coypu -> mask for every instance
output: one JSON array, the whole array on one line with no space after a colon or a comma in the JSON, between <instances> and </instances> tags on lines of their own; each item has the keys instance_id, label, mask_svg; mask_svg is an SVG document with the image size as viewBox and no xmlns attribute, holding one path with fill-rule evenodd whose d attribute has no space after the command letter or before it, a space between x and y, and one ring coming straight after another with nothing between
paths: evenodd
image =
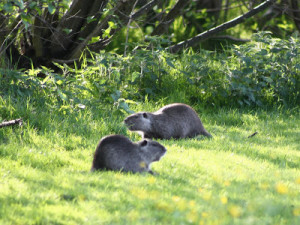
<instances>
[{"instance_id":1,"label":"coypu","mask_svg":"<svg viewBox=\"0 0 300 225\"><path fill-rule=\"evenodd\" d=\"M134 143L126 137L121 135L110 135L102 138L99 143L94 154L94 156L91 171L100 170L114 170L128 172L146 172L153 173L150 169L150 164L155 161L159 161L162 156L166 153L165 147L155 141L145 139L136 143Z\"/></svg>"},{"instance_id":2,"label":"coypu","mask_svg":"<svg viewBox=\"0 0 300 225\"><path fill-rule=\"evenodd\" d=\"M189 106L185 104L177 103L173 103L165 106L157 111L153 113L145 112L136 113L131 115L127 117L124 121L129 130L134 131L141 131L143 138L152 138L165 139L176 138L174 139L183 138L190 138L194 137L198 135L203 135L209 137L213 136L205 130L200 119L195 111Z\"/></svg>"}]
</instances>

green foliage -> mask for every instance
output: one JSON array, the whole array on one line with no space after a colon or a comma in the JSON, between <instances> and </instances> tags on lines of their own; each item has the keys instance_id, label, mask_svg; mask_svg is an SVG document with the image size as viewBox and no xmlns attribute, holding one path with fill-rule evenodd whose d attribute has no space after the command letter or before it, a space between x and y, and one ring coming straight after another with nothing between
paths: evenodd
<instances>
[{"instance_id":1,"label":"green foliage","mask_svg":"<svg viewBox=\"0 0 300 225\"><path fill-rule=\"evenodd\" d=\"M7 70L0 70L1 94L7 93L13 101L21 97L37 98L54 110L58 110L64 113L79 111L86 106L103 103L108 104L112 108L117 108L121 114L130 112L130 105L137 101L165 99L169 102L177 101L208 106L264 106L279 105L294 106L300 103L300 78L299 74L300 62L299 51L300 45L299 38L296 34L288 40L284 40L272 38L268 33L259 33L253 36L253 41L230 49L225 53L212 52L203 50L198 53L187 51L180 55L169 54L161 47L161 43L168 40L156 38L149 39L152 44L151 50L137 49L134 54L130 54L125 57L117 54L103 52L97 53L88 52L92 57L88 58L83 55L80 64L72 66L55 64L60 71L56 72L44 67L37 69L33 68L24 72ZM40 78L39 74L43 74L44 78Z\"/></svg>"},{"instance_id":2,"label":"green foliage","mask_svg":"<svg viewBox=\"0 0 300 225\"><path fill-rule=\"evenodd\" d=\"M264 103L282 102L284 104L297 104L300 100L300 70L299 72L300 64L299 50L300 44L299 37L296 35L288 40L274 39L266 32L262 32L252 36L255 42L235 47L233 57L230 64L227 64L229 69L227 73L233 97L236 96L240 104L254 104L261 105Z\"/></svg>"},{"instance_id":3,"label":"green foliage","mask_svg":"<svg viewBox=\"0 0 300 225\"><path fill-rule=\"evenodd\" d=\"M53 14L55 11L57 6L59 6L61 10L66 10L68 7L69 0L65 0L57 2L57 1L46 0L34 1L12 0L3 0L0 4L0 9L3 11L1 12L7 15L10 21L9 24L13 24L17 20L21 19L21 22L24 26L26 30L30 28L31 30L31 26L34 25L34 18L42 15L44 9L47 9L50 14Z\"/></svg>"}]
</instances>

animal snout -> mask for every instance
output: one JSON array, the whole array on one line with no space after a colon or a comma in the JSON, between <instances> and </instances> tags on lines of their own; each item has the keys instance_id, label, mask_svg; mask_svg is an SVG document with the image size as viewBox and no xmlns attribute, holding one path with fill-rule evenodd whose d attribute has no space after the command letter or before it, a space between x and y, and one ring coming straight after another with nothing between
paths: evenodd
<instances>
[{"instance_id":1,"label":"animal snout","mask_svg":"<svg viewBox=\"0 0 300 225\"><path fill-rule=\"evenodd\" d=\"M123 122L126 124L129 124L129 119L127 118L125 118Z\"/></svg>"},{"instance_id":2,"label":"animal snout","mask_svg":"<svg viewBox=\"0 0 300 225\"><path fill-rule=\"evenodd\" d=\"M131 123L127 117L126 119L123 120L125 121L123 121L126 126L129 127L129 128L133 126L132 121Z\"/></svg>"}]
</instances>

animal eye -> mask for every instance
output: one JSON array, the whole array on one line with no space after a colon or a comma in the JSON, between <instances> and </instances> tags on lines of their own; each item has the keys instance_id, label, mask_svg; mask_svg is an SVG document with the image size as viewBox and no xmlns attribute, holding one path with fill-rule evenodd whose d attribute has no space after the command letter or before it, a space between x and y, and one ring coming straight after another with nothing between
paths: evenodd
<instances>
[{"instance_id":1,"label":"animal eye","mask_svg":"<svg viewBox=\"0 0 300 225\"><path fill-rule=\"evenodd\" d=\"M146 141L148 140L144 140L141 144L142 147L146 146L148 142Z\"/></svg>"},{"instance_id":2,"label":"animal eye","mask_svg":"<svg viewBox=\"0 0 300 225\"><path fill-rule=\"evenodd\" d=\"M145 118L149 118L148 117L147 113L143 113L143 117Z\"/></svg>"}]
</instances>

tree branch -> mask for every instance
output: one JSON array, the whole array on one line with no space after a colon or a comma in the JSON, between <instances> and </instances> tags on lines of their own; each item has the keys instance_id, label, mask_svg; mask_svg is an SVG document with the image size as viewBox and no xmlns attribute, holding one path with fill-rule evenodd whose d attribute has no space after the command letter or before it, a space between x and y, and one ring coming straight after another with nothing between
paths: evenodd
<instances>
[{"instance_id":1,"label":"tree branch","mask_svg":"<svg viewBox=\"0 0 300 225\"><path fill-rule=\"evenodd\" d=\"M232 20L224 23L216 27L202 33L192 38L174 45L167 48L170 52L175 53L185 48L188 48L194 46L200 42L220 32L235 26L240 23L244 22L244 20L249 18L262 11L270 6L275 3L275 0L267 0L262 3L256 7L249 11L247 13Z\"/></svg>"},{"instance_id":2,"label":"tree branch","mask_svg":"<svg viewBox=\"0 0 300 225\"><path fill-rule=\"evenodd\" d=\"M153 0L148 3L140 8L137 12L133 13L131 17L130 16L127 18L129 21L130 17L132 20L136 20L137 19L141 16L146 13L154 7L159 1L160 0ZM90 50L94 51L98 51L101 49L102 49L110 43L114 34L111 33L111 37L109 38L105 38L97 42L87 45ZM115 33L119 31L123 27L119 27L115 29L112 31Z\"/></svg>"},{"instance_id":3,"label":"tree branch","mask_svg":"<svg viewBox=\"0 0 300 225\"><path fill-rule=\"evenodd\" d=\"M82 26L86 20L88 12L93 5L96 0L87 0L83 1L77 0L79 1L72 1L72 3L69 10L68 10L60 21L57 28L51 37L51 47L50 49L51 55L55 55L63 53L68 51L78 33L79 33ZM67 29L71 32L68 34L65 33L64 29Z\"/></svg>"},{"instance_id":4,"label":"tree branch","mask_svg":"<svg viewBox=\"0 0 300 225\"><path fill-rule=\"evenodd\" d=\"M166 33L165 32L169 26L179 14L182 9L189 3L189 0L178 0L177 2L167 15L162 19L159 24L153 31L151 35L152 36L156 35L160 35L164 33Z\"/></svg>"},{"instance_id":5,"label":"tree branch","mask_svg":"<svg viewBox=\"0 0 300 225\"><path fill-rule=\"evenodd\" d=\"M155 6L159 0L153 0L151 1L142 7L135 13L132 15L131 19L134 20L136 19L147 12Z\"/></svg>"},{"instance_id":6,"label":"tree branch","mask_svg":"<svg viewBox=\"0 0 300 225\"><path fill-rule=\"evenodd\" d=\"M91 7L90 11L87 16L93 16L93 21L90 22L86 21L86 22L83 27L85 28L81 31L80 32L76 38L78 44L79 43L81 39L82 40L86 38L95 28L103 15L103 9L107 6L108 0L104 0L100 1L95 1L93 6Z\"/></svg>"}]
</instances>

